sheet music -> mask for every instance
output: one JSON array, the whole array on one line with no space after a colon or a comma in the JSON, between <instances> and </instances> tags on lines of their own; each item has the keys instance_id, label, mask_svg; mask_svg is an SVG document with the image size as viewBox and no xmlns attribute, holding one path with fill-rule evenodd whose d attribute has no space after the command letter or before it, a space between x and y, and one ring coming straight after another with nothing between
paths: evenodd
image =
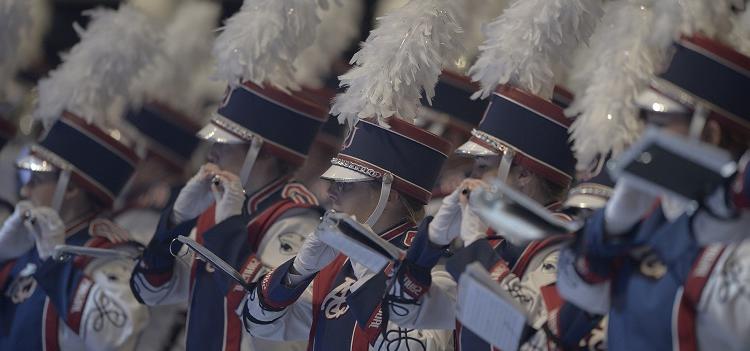
<instances>
[{"instance_id":1,"label":"sheet music","mask_svg":"<svg viewBox=\"0 0 750 351\"><path fill-rule=\"evenodd\" d=\"M463 325L489 343L503 350L518 350L527 324L527 316L507 295L502 292L502 288L492 280L486 270L477 263L472 263L460 279L458 297L457 316Z\"/></svg>"},{"instance_id":2,"label":"sheet music","mask_svg":"<svg viewBox=\"0 0 750 351\"><path fill-rule=\"evenodd\" d=\"M366 246L338 232L329 230L319 232L320 240L332 247L338 250L347 256L352 260L361 264L369 270L373 272L379 272L384 269L389 262L388 258L370 249Z\"/></svg>"}]
</instances>

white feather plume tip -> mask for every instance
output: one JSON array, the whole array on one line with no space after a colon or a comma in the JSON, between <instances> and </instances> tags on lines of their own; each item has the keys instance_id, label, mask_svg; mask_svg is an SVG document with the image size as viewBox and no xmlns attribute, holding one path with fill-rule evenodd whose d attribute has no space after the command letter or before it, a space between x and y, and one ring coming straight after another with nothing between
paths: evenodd
<instances>
[{"instance_id":1,"label":"white feather plume tip","mask_svg":"<svg viewBox=\"0 0 750 351\"><path fill-rule=\"evenodd\" d=\"M240 11L230 18L215 43L213 53L217 63L216 77L233 85L237 85L248 80L258 85L269 84L286 91L299 89L299 85L294 76L295 70L293 62L301 52L313 43L320 20L317 13L319 7L327 7L327 3L310 0L245 0Z\"/></svg>"},{"instance_id":2,"label":"white feather plume tip","mask_svg":"<svg viewBox=\"0 0 750 351\"><path fill-rule=\"evenodd\" d=\"M733 30L730 36L730 41L735 48L742 53L750 57L750 10L746 9L745 11L737 15L733 19Z\"/></svg>"},{"instance_id":3,"label":"white feather plume tip","mask_svg":"<svg viewBox=\"0 0 750 351\"><path fill-rule=\"evenodd\" d=\"M17 72L21 68L38 53L41 42L41 36L43 23L47 16L42 2L38 0L6 0L0 2L0 101L5 100L6 96L5 86L14 79Z\"/></svg>"},{"instance_id":4,"label":"white feather plume tip","mask_svg":"<svg viewBox=\"0 0 750 351\"><path fill-rule=\"evenodd\" d=\"M335 4L327 10L318 10L321 20L314 44L305 49L294 62L296 80L301 84L313 88L321 88L331 72L332 65L341 58L345 51L351 47L355 40L359 39L361 22L364 4L362 0L344 0L339 4Z\"/></svg>"},{"instance_id":5,"label":"white feather plume tip","mask_svg":"<svg viewBox=\"0 0 750 351\"><path fill-rule=\"evenodd\" d=\"M602 13L601 0L518 0L484 28L486 40L480 48L479 58L470 71L473 80L480 82L482 89L474 97L488 97L499 84L510 84L550 100L557 78L555 72L570 65L574 50L583 42L587 41Z\"/></svg>"},{"instance_id":6,"label":"white feather plume tip","mask_svg":"<svg viewBox=\"0 0 750 351\"><path fill-rule=\"evenodd\" d=\"M145 15L125 4L117 10L98 9L87 12L91 19L85 31L76 26L81 39L63 58L64 62L47 78L40 81L38 86L39 96L38 106L33 115L48 127L55 122L64 109L85 118L89 123L95 122L105 125L111 123L103 113L119 98L127 98L130 84L139 71L149 64L159 49L159 37L153 25Z\"/></svg>"},{"instance_id":7,"label":"white feather plume tip","mask_svg":"<svg viewBox=\"0 0 750 351\"><path fill-rule=\"evenodd\" d=\"M158 55L152 65L148 67L134 84L133 89L134 93L132 103L136 107L142 104L142 100L153 99L166 104L170 107L189 116L199 113L204 105L201 94L195 87L199 83L198 78L207 79L199 74L204 70L209 68L213 63L211 51L220 12L219 4L205 1L185 2L178 8L172 20L167 26L164 33L163 55Z\"/></svg>"},{"instance_id":8,"label":"white feather plume tip","mask_svg":"<svg viewBox=\"0 0 750 351\"><path fill-rule=\"evenodd\" d=\"M332 114L337 115L340 122L353 126L359 118L375 118L383 125L385 119L394 115L407 119L414 119L423 90L428 100L434 96L434 87L443 68L457 59L461 52L461 36L462 30L455 15L455 6L462 6L462 0L412 0L405 5L378 19L378 26L372 31L360 50L354 56L351 62L356 66L340 77L340 85L348 87L346 92L338 95L332 108Z\"/></svg>"},{"instance_id":9,"label":"white feather plume tip","mask_svg":"<svg viewBox=\"0 0 750 351\"><path fill-rule=\"evenodd\" d=\"M667 47L651 45L648 40L653 34L654 14L649 1L613 1L606 5L606 14L591 41L590 58L593 62L582 63L582 67L591 71L576 74L587 74L589 78L586 87L566 111L569 116L578 115L572 126L571 133L579 170L584 172L596 167L596 163L612 152L614 157L639 136L642 128L635 99L640 92L647 87L655 70L663 65L666 59Z\"/></svg>"}]
</instances>

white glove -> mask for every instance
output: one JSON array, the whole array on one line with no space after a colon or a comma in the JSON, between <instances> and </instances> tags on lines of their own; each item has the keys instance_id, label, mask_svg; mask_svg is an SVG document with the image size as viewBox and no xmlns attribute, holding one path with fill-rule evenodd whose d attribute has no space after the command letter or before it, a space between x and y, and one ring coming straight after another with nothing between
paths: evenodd
<instances>
[{"instance_id":1,"label":"white glove","mask_svg":"<svg viewBox=\"0 0 750 351\"><path fill-rule=\"evenodd\" d=\"M294 260L293 265L294 270L299 273L302 277L308 277L313 274L318 272L332 262L338 256L339 252L335 249L329 246L320 240L318 236L318 230L325 230L323 224L314 232L309 234Z\"/></svg>"},{"instance_id":2,"label":"white glove","mask_svg":"<svg viewBox=\"0 0 750 351\"><path fill-rule=\"evenodd\" d=\"M229 172L221 171L215 175L220 180L220 185L210 185L216 201L215 222L219 223L228 218L242 213L242 209L245 199L245 193L240 181L239 177Z\"/></svg>"},{"instance_id":3,"label":"white glove","mask_svg":"<svg viewBox=\"0 0 750 351\"><path fill-rule=\"evenodd\" d=\"M212 205L214 198L211 191L211 180L220 170L215 164L207 163L201 167L197 173L187 182L180 192L173 206L172 217L173 223L180 223L197 217Z\"/></svg>"},{"instance_id":4,"label":"white glove","mask_svg":"<svg viewBox=\"0 0 750 351\"><path fill-rule=\"evenodd\" d=\"M34 241L32 237L25 228L24 224L25 214L34 206L28 201L21 201L16 204L14 212L5 221L0 229L0 261L3 261L19 257L33 247Z\"/></svg>"},{"instance_id":5,"label":"white glove","mask_svg":"<svg viewBox=\"0 0 750 351\"><path fill-rule=\"evenodd\" d=\"M462 208L459 200L464 187L459 186L450 194L443 198L441 206L433 219L430 223L428 229L429 240L434 244L441 246L447 245L459 236L462 219L461 216Z\"/></svg>"},{"instance_id":6,"label":"white glove","mask_svg":"<svg viewBox=\"0 0 750 351\"><path fill-rule=\"evenodd\" d=\"M460 236L464 243L464 246L468 246L477 240L487 237L488 226L477 216L472 204L463 206L462 218L460 232Z\"/></svg>"},{"instance_id":7,"label":"white glove","mask_svg":"<svg viewBox=\"0 0 750 351\"><path fill-rule=\"evenodd\" d=\"M613 235L621 235L626 233L647 214L654 204L657 199L656 195L644 192L631 185L627 179L620 179L616 185L612 196L605 207L605 228L608 234Z\"/></svg>"},{"instance_id":8,"label":"white glove","mask_svg":"<svg viewBox=\"0 0 750 351\"><path fill-rule=\"evenodd\" d=\"M65 243L65 226L62 220L54 209L47 207L38 207L30 210L33 221L25 221L24 223L29 233L33 235L39 257L44 260L52 256L57 245L61 245Z\"/></svg>"}]
</instances>

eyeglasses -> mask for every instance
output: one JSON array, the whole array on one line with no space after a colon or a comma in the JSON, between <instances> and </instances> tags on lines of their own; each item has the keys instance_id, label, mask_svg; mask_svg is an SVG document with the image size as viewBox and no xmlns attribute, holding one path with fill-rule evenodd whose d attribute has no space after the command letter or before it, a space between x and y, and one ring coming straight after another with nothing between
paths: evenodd
<instances>
[{"instance_id":1,"label":"eyeglasses","mask_svg":"<svg viewBox=\"0 0 750 351\"><path fill-rule=\"evenodd\" d=\"M342 182L332 181L330 186L331 186L333 190L337 191L339 193L343 193L351 191L355 188L356 185L361 184L372 186L378 185L380 184L373 181L366 181L346 182Z\"/></svg>"},{"instance_id":2,"label":"eyeglasses","mask_svg":"<svg viewBox=\"0 0 750 351\"><path fill-rule=\"evenodd\" d=\"M24 184L24 186L29 186L31 187L46 183L53 182L57 181L58 176L58 172L29 172L28 180Z\"/></svg>"}]
</instances>

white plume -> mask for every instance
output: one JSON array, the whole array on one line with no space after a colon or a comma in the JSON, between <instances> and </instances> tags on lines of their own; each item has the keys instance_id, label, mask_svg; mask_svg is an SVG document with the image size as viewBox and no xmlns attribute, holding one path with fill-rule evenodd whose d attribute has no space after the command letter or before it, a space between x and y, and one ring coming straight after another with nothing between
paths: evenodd
<instances>
[{"instance_id":1,"label":"white plume","mask_svg":"<svg viewBox=\"0 0 750 351\"><path fill-rule=\"evenodd\" d=\"M734 16L732 20L733 24L733 28L729 40L734 48L745 55L750 56L750 10L746 10Z\"/></svg>"},{"instance_id":2,"label":"white plume","mask_svg":"<svg viewBox=\"0 0 750 351\"><path fill-rule=\"evenodd\" d=\"M456 67L459 72L465 73L474 62L479 52L479 46L485 41L484 29L491 20L499 16L502 12L509 4L511 0L495 0L491 1L483 0L466 0L466 14L462 22L465 33L465 39L464 43L465 50L457 63Z\"/></svg>"},{"instance_id":3,"label":"white plume","mask_svg":"<svg viewBox=\"0 0 750 351\"><path fill-rule=\"evenodd\" d=\"M606 13L601 24L591 40L590 58L592 60L575 69L577 74L586 74L590 76L586 87L566 111L569 116L578 115L572 126L571 134L580 171L587 171L597 167L596 163L611 151L614 157L639 136L642 126L635 101L636 96L647 86L656 69L662 66L666 60L667 46L660 46L651 45L650 38L653 34L654 13L650 1L613 1L606 4Z\"/></svg>"},{"instance_id":4,"label":"white plume","mask_svg":"<svg viewBox=\"0 0 750 351\"><path fill-rule=\"evenodd\" d=\"M375 9L374 12L375 18L379 18L396 9L404 6L409 0L378 0L375 5Z\"/></svg>"},{"instance_id":5,"label":"white plume","mask_svg":"<svg viewBox=\"0 0 750 351\"><path fill-rule=\"evenodd\" d=\"M248 80L260 85L266 83L286 91L299 89L299 85L295 78L294 60L308 47L314 42L320 20L317 13L319 7L327 8L327 2L311 0L245 0L240 11L229 19L226 26L215 42L213 53L217 61L217 78L236 85Z\"/></svg>"},{"instance_id":6,"label":"white plume","mask_svg":"<svg viewBox=\"0 0 750 351\"><path fill-rule=\"evenodd\" d=\"M332 64L342 57L345 51L350 48L354 41L359 39L360 29L364 5L362 0L341 0L339 4L335 3L327 10L319 9L318 13L321 19L314 44L304 50L294 63L296 71L295 78L300 84L313 88L321 88L331 71Z\"/></svg>"},{"instance_id":7,"label":"white plume","mask_svg":"<svg viewBox=\"0 0 750 351\"><path fill-rule=\"evenodd\" d=\"M51 6L48 0L24 0L30 3L31 9L31 25L25 36L21 40L18 52L21 62L23 68L27 67L41 59L43 55L43 40L45 35L48 31L51 23Z\"/></svg>"},{"instance_id":8,"label":"white plume","mask_svg":"<svg viewBox=\"0 0 750 351\"><path fill-rule=\"evenodd\" d=\"M358 118L376 118L381 124L385 124L384 119L395 115L407 119L414 119L422 92L430 99L434 96L434 88L442 69L448 64L455 61L462 51L461 36L462 30L454 12L456 6L464 6L460 0L412 0L405 5L378 19L378 26L372 31L360 50L350 61L355 65L350 71L340 77L340 85L348 87L345 93L338 95L332 108L332 114L337 115L340 122L353 126Z\"/></svg>"},{"instance_id":9,"label":"white plume","mask_svg":"<svg viewBox=\"0 0 750 351\"><path fill-rule=\"evenodd\" d=\"M172 16L175 12L175 10L180 2L190 1L192 0L128 0L127 2L140 11L150 17L162 23L169 21Z\"/></svg>"},{"instance_id":10,"label":"white plume","mask_svg":"<svg viewBox=\"0 0 750 351\"><path fill-rule=\"evenodd\" d=\"M46 0L5 0L0 2L0 101L6 100L8 92L5 87L12 84L18 71L27 66L40 57L41 51L42 38L49 23L49 11Z\"/></svg>"},{"instance_id":11,"label":"white plume","mask_svg":"<svg viewBox=\"0 0 750 351\"><path fill-rule=\"evenodd\" d=\"M465 0L463 3L463 8L458 8L459 12L456 16L465 34L463 42L464 49L457 61L447 68L459 73L464 74L475 60L478 53L480 44L484 41L484 37L483 28L493 19L500 15L505 8L507 7L511 0ZM402 6L409 0L381 0L376 3L375 15L379 17L392 10ZM456 5L461 5L460 1Z\"/></svg>"},{"instance_id":12,"label":"white plume","mask_svg":"<svg viewBox=\"0 0 750 351\"><path fill-rule=\"evenodd\" d=\"M474 96L484 98L490 95L498 85L508 83L545 98L551 99L556 80L561 80L554 74L561 67L568 66L574 51L580 44L587 41L602 13L601 0L518 0L485 28L486 41L480 48L479 58L470 71L473 80L480 82L483 88Z\"/></svg>"},{"instance_id":13,"label":"white plume","mask_svg":"<svg viewBox=\"0 0 750 351\"><path fill-rule=\"evenodd\" d=\"M194 88L198 83L196 75L202 71L208 69L213 63L211 55L211 50L215 36L214 31L217 26L221 8L217 3L205 1L185 2L178 8L172 20L165 29L164 34L163 55L158 55L154 60L153 64L146 69L135 83L133 87L134 93L132 104L137 108L146 99L153 99L166 104L170 107L189 116L195 115L201 111L203 103L201 92Z\"/></svg>"},{"instance_id":14,"label":"white plume","mask_svg":"<svg viewBox=\"0 0 750 351\"><path fill-rule=\"evenodd\" d=\"M160 45L158 33L154 26L146 16L128 5L122 5L119 10L97 9L86 12L92 18L86 30L76 27L81 39L63 58L63 63L47 78L40 81L38 86L39 96L38 106L34 113L34 117L44 122L45 126L49 126L55 122L63 110L67 110L84 118L90 123L96 122L106 126L110 121L102 114L117 98L127 98L130 84L139 71L151 62Z\"/></svg>"}]
</instances>

